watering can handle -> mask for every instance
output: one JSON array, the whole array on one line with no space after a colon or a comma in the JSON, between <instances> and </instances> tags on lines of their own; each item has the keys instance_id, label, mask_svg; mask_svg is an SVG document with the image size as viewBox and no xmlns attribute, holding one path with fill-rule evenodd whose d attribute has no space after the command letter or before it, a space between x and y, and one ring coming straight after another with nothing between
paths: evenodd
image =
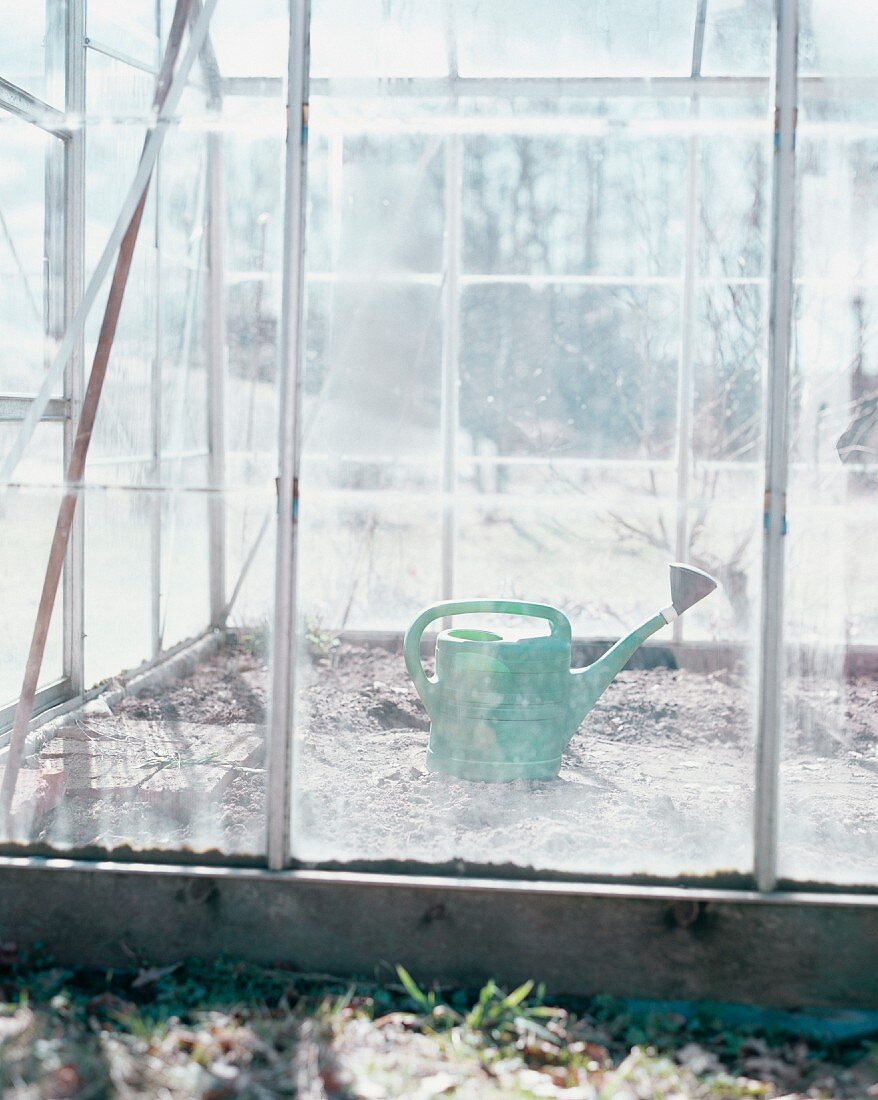
<instances>
[{"instance_id":1,"label":"watering can handle","mask_svg":"<svg viewBox=\"0 0 878 1100\"><path fill-rule=\"evenodd\" d=\"M474 599L459 601L455 600L441 602L424 609L409 627L404 640L404 657L407 669L423 702L429 712L438 683L437 679L428 677L423 668L420 656L420 641L425 628L435 620L461 614L482 613L503 614L543 618L549 621L552 635L569 642L571 638L571 629L569 621L563 613L550 605L512 600Z\"/></svg>"}]
</instances>

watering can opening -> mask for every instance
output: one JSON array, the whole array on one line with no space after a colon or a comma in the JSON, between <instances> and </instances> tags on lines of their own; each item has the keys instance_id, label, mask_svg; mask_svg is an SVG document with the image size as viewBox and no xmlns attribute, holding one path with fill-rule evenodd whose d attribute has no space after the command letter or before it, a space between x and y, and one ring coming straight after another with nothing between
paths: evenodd
<instances>
[{"instance_id":1,"label":"watering can opening","mask_svg":"<svg viewBox=\"0 0 878 1100\"><path fill-rule=\"evenodd\" d=\"M449 638L470 641L486 641L491 642L503 640L501 635L486 630L461 628L447 631L445 636Z\"/></svg>"}]
</instances>

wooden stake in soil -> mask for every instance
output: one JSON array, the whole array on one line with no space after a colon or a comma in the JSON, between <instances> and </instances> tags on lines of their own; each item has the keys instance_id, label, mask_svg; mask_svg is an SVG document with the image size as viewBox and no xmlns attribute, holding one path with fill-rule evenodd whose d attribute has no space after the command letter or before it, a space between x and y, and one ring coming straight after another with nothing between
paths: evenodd
<instances>
[{"instance_id":1,"label":"wooden stake in soil","mask_svg":"<svg viewBox=\"0 0 878 1100\"><path fill-rule=\"evenodd\" d=\"M120 245L97 345L65 480L66 489L59 509L20 695L17 706L0 796L6 831L10 832L13 800L23 757L27 730L31 717L51 619L60 581L94 425L150 183L150 175ZM189 18L192 0L177 0L153 102L154 108L160 109L166 98L179 54L185 27Z\"/></svg>"}]
</instances>

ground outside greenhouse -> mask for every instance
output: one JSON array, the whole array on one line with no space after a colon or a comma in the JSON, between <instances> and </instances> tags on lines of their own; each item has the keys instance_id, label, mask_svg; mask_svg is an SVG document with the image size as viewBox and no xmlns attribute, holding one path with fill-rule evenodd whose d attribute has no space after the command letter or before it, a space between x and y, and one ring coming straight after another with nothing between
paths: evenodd
<instances>
[{"instance_id":1,"label":"ground outside greenhouse","mask_svg":"<svg viewBox=\"0 0 878 1100\"><path fill-rule=\"evenodd\" d=\"M210 1100L238 1097L296 1096L310 1100L459 1097L526 1097L574 1100L630 1100L745 1097L865 1099L878 1094L878 1018L862 1016L840 1028L838 1019L804 1018L798 1031L795 1015L741 1010L733 1027L719 1006L691 1006L686 1015L662 1006L639 1008L607 998L558 1005L532 982L510 992L489 984L480 990L433 989L416 985L403 969L389 970L381 982L359 983L223 961L209 964L191 960L160 968L133 959L130 969L100 972L57 967L49 958L21 957L11 942L0 953L0 1097L11 1098L194 1097Z\"/></svg>"}]
</instances>

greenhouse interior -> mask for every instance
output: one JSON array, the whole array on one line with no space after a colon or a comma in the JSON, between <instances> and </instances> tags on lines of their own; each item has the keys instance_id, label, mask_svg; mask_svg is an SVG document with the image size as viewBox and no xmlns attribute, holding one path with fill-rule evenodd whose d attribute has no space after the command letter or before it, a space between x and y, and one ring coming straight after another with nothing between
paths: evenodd
<instances>
[{"instance_id":1,"label":"greenhouse interior","mask_svg":"<svg viewBox=\"0 0 878 1100\"><path fill-rule=\"evenodd\" d=\"M873 556L878 535L878 8L858 0L530 0L269 0L48 0L19 6L0 43L0 319L4 346L0 388L0 832L5 856L269 868L338 868L557 880L690 883L773 892L799 886L866 892L878 886L878 583ZM441 749L499 743L509 730L550 772L451 767ZM669 606L671 613L575 714L580 670ZM717 585L684 614L668 580L672 562ZM534 668L547 652L559 655L541 688Z\"/></svg>"}]
</instances>

